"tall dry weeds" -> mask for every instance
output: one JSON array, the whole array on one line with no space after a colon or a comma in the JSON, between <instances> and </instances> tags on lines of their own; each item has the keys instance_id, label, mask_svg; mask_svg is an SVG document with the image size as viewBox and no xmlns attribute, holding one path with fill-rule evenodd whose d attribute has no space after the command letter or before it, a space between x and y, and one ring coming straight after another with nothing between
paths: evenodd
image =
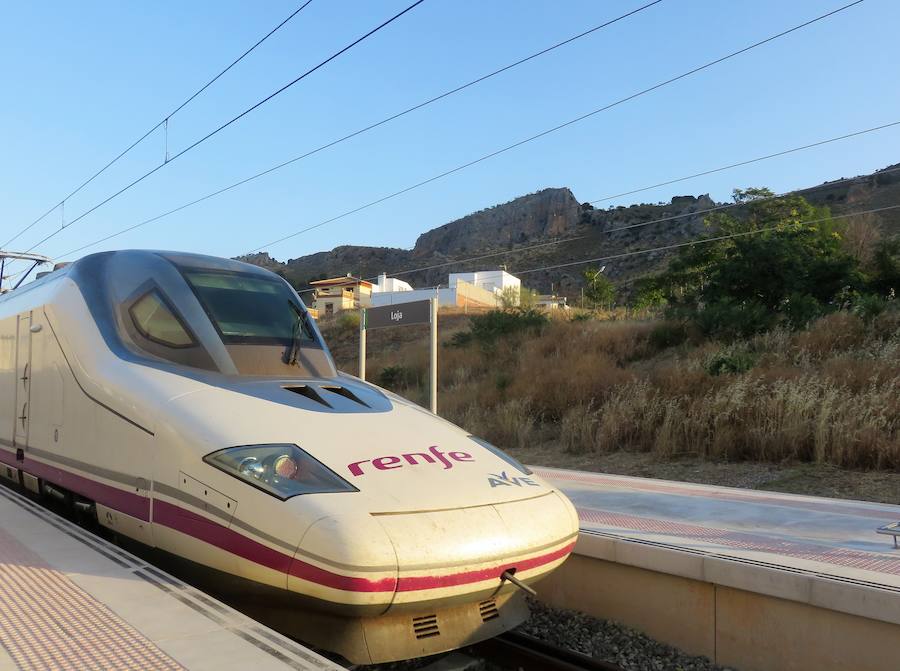
<instances>
[{"instance_id":1,"label":"tall dry weeds","mask_svg":"<svg viewBox=\"0 0 900 671\"><path fill-rule=\"evenodd\" d=\"M564 414L560 423L560 442L564 450L573 453L582 453L596 450L596 436L599 419L598 414L595 410L592 403L581 403L571 408Z\"/></svg>"},{"instance_id":2,"label":"tall dry weeds","mask_svg":"<svg viewBox=\"0 0 900 671\"><path fill-rule=\"evenodd\" d=\"M440 356L441 395L439 407L443 416L504 448L517 448L548 438L572 452L631 450L654 452L662 458L686 454L712 459L772 461L796 460L825 462L841 466L900 470L900 311L892 310L868 322L845 312L828 315L801 332L775 330L732 345L753 354L752 368L746 372L726 369L713 376L708 369L709 358L724 347L712 341L662 348L652 345L653 322L552 320L539 335L496 344L489 352L476 347L442 348ZM379 366L407 366L417 379L427 379L427 345L423 342L383 352L369 361L373 374ZM426 391L417 387L401 392L425 403Z\"/></svg>"}]
</instances>

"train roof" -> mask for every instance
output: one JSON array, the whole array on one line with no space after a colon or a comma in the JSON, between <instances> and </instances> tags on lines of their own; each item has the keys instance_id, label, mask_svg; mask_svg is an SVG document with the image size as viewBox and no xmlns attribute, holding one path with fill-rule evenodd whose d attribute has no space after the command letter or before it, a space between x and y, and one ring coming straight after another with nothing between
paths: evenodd
<instances>
[{"instance_id":1,"label":"train roof","mask_svg":"<svg viewBox=\"0 0 900 671\"><path fill-rule=\"evenodd\" d=\"M235 375L329 376L337 374L320 333L296 292L283 278L261 267L231 259L175 251L125 250L94 253L2 297L3 312L18 312L69 299L55 290L64 277L77 287L93 320L110 349L124 360L160 363Z\"/></svg>"},{"instance_id":2,"label":"train roof","mask_svg":"<svg viewBox=\"0 0 900 671\"><path fill-rule=\"evenodd\" d=\"M0 297L0 302L21 296L25 293L58 280L71 274L77 274L82 270L94 265L99 260L105 258L126 255L137 264L134 268L135 272L140 272L142 259L146 263L153 259L165 259L177 266L186 266L214 270L237 272L271 277L275 273L255 265L235 260L195 253L163 250L126 249L100 252L87 255L73 262L49 272L45 275L17 289L5 291Z\"/></svg>"}]
</instances>

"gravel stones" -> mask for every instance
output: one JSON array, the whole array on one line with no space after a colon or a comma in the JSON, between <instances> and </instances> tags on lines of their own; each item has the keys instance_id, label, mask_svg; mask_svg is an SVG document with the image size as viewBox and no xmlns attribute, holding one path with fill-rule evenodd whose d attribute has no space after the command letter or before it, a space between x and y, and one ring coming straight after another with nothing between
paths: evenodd
<instances>
[{"instance_id":1,"label":"gravel stones","mask_svg":"<svg viewBox=\"0 0 900 671\"><path fill-rule=\"evenodd\" d=\"M725 667L717 666L705 657L692 656L620 624L598 619L573 611L552 608L530 599L531 617L517 630L558 646L567 648L617 665L626 671L731 671Z\"/></svg>"}]
</instances>

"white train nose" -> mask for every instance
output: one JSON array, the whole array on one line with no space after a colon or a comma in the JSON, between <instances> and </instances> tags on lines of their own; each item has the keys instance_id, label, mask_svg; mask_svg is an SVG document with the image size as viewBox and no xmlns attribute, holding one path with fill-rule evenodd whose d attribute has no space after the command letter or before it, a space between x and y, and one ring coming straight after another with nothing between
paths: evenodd
<instances>
[{"instance_id":1,"label":"white train nose","mask_svg":"<svg viewBox=\"0 0 900 671\"><path fill-rule=\"evenodd\" d=\"M352 661L360 663L419 655L432 654L496 635L519 624L528 615L521 592L500 576L509 569L525 583L534 583L565 560L574 545L577 534L577 516L567 499L553 491L529 499L460 509L344 515L321 518L304 535L291 566L288 583L291 590L320 597L339 615L304 616L307 629L315 621L321 639Z\"/></svg>"},{"instance_id":2,"label":"white train nose","mask_svg":"<svg viewBox=\"0 0 900 671\"><path fill-rule=\"evenodd\" d=\"M362 616L418 609L432 602L452 603L475 600L514 589L501 581L501 574L510 568L524 582L535 582L561 563L569 555L577 534L577 518L568 500L553 491L530 499L463 509L324 517L311 526L299 544L288 577L288 588L345 606L341 610Z\"/></svg>"},{"instance_id":3,"label":"white train nose","mask_svg":"<svg viewBox=\"0 0 900 671\"><path fill-rule=\"evenodd\" d=\"M397 555L399 569L396 592L390 611L414 608L435 600L446 602L477 600L512 588L501 581L501 573L513 568L517 578L533 583L557 566L569 555L577 534L577 519L569 501L554 491L534 498L506 503L451 510L375 516L390 538Z\"/></svg>"},{"instance_id":4,"label":"white train nose","mask_svg":"<svg viewBox=\"0 0 900 671\"><path fill-rule=\"evenodd\" d=\"M337 610L360 616L373 616L386 612L396 590L398 570L397 556L391 539L375 517L355 513L322 518L309 527L300 542L289 570L288 589L315 597L334 604Z\"/></svg>"}]
</instances>

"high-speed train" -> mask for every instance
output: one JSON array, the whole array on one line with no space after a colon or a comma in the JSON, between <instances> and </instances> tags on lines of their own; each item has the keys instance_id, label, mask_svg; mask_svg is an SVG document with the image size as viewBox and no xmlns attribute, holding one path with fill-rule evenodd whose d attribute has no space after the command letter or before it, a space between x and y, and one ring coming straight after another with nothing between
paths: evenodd
<instances>
[{"instance_id":1,"label":"high-speed train","mask_svg":"<svg viewBox=\"0 0 900 671\"><path fill-rule=\"evenodd\" d=\"M0 475L37 495L58 498L119 536L183 560L254 595L254 604L276 610L281 629L357 663L381 662L435 653L487 638L519 624L528 614L521 591L503 573L527 585L541 579L566 559L577 537L577 515L569 500L501 450L397 396L337 370L320 333L294 290L279 276L250 264L187 253L144 251L94 253L0 298Z\"/></svg>"}]
</instances>

